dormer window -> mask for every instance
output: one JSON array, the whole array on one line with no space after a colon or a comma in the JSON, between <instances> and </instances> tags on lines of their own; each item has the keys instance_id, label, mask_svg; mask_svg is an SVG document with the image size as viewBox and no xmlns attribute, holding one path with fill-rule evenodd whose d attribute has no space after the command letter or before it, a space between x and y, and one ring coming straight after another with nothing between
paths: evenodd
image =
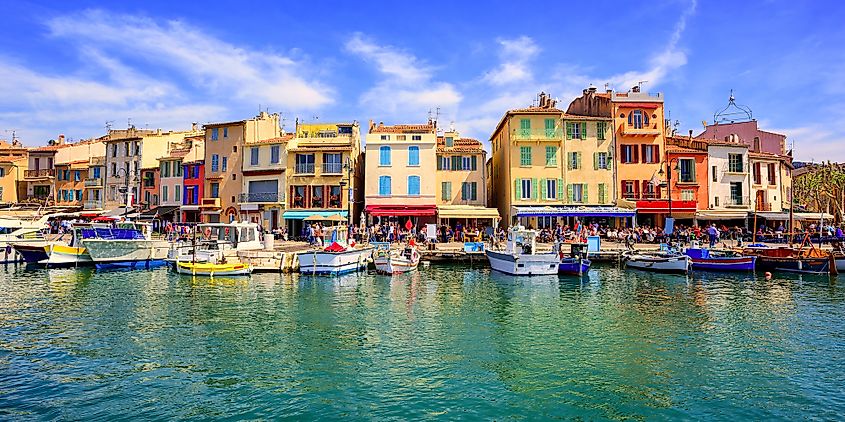
<instances>
[{"instance_id":1,"label":"dormer window","mask_svg":"<svg viewBox=\"0 0 845 422\"><path fill-rule=\"evenodd\" d=\"M641 110L637 109L632 112L628 115L628 125L635 129L641 129L645 126L649 126L649 119L648 115Z\"/></svg>"}]
</instances>

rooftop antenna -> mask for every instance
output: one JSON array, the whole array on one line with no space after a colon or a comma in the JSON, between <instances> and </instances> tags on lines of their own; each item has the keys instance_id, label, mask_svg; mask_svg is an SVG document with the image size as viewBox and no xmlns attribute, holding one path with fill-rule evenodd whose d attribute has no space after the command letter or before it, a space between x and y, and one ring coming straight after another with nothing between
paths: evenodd
<instances>
[{"instance_id":1,"label":"rooftop antenna","mask_svg":"<svg viewBox=\"0 0 845 422\"><path fill-rule=\"evenodd\" d=\"M132 118L130 117L128 118L127 119L128 126L126 127L131 128L132 126Z\"/></svg>"},{"instance_id":2,"label":"rooftop antenna","mask_svg":"<svg viewBox=\"0 0 845 422\"><path fill-rule=\"evenodd\" d=\"M436 123L439 118L440 112L440 107L436 107L434 122Z\"/></svg>"},{"instance_id":3,"label":"rooftop antenna","mask_svg":"<svg viewBox=\"0 0 845 422\"><path fill-rule=\"evenodd\" d=\"M285 123L287 120L286 113L284 112L280 112L280 123L282 131L283 133L285 129Z\"/></svg>"},{"instance_id":4,"label":"rooftop antenna","mask_svg":"<svg viewBox=\"0 0 845 422\"><path fill-rule=\"evenodd\" d=\"M640 82L639 80L637 84L640 89L643 87L641 86L649 81L646 80L641 80Z\"/></svg>"},{"instance_id":5,"label":"rooftop antenna","mask_svg":"<svg viewBox=\"0 0 845 422\"><path fill-rule=\"evenodd\" d=\"M609 89L610 83L608 82L607 81L604 85L605 91L608 91Z\"/></svg>"},{"instance_id":6,"label":"rooftop antenna","mask_svg":"<svg viewBox=\"0 0 845 422\"><path fill-rule=\"evenodd\" d=\"M105 127L107 131L107 133L111 131L114 121L106 121L105 123Z\"/></svg>"}]
</instances>

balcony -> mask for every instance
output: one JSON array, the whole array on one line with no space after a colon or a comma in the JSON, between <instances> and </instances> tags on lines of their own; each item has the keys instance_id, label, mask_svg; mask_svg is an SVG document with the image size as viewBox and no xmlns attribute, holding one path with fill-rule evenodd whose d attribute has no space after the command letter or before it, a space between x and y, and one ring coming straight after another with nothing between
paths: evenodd
<instances>
[{"instance_id":1,"label":"balcony","mask_svg":"<svg viewBox=\"0 0 845 422\"><path fill-rule=\"evenodd\" d=\"M240 193L238 203L271 203L276 204L284 202L284 193L280 192L259 192L255 193Z\"/></svg>"},{"instance_id":2,"label":"balcony","mask_svg":"<svg viewBox=\"0 0 845 422\"><path fill-rule=\"evenodd\" d=\"M41 169L39 170L25 170L24 175L25 178L36 178L55 177L55 169Z\"/></svg>"},{"instance_id":3,"label":"balcony","mask_svg":"<svg viewBox=\"0 0 845 422\"><path fill-rule=\"evenodd\" d=\"M562 129L514 129L513 138L519 140L562 140Z\"/></svg>"},{"instance_id":4,"label":"balcony","mask_svg":"<svg viewBox=\"0 0 845 422\"><path fill-rule=\"evenodd\" d=\"M342 174L343 169L343 165L340 163L324 163L322 166L322 173L325 174Z\"/></svg>"},{"instance_id":5,"label":"balcony","mask_svg":"<svg viewBox=\"0 0 845 422\"><path fill-rule=\"evenodd\" d=\"M84 202L83 207L86 210L99 210L103 209L104 205L104 204L103 200L88 200Z\"/></svg>"},{"instance_id":6,"label":"balcony","mask_svg":"<svg viewBox=\"0 0 845 422\"><path fill-rule=\"evenodd\" d=\"M649 125L645 125L639 128L632 125L628 125L627 123L622 125L622 131L624 135L629 135L655 136L660 135L661 131L660 127L655 123Z\"/></svg>"},{"instance_id":7,"label":"balcony","mask_svg":"<svg viewBox=\"0 0 845 422\"><path fill-rule=\"evenodd\" d=\"M89 188L103 187L103 179L101 178L86 178L84 181L84 187Z\"/></svg>"},{"instance_id":8,"label":"balcony","mask_svg":"<svg viewBox=\"0 0 845 422\"><path fill-rule=\"evenodd\" d=\"M722 198L722 202L725 207L750 207L750 200L748 196L738 197L740 196L727 196Z\"/></svg>"},{"instance_id":9,"label":"balcony","mask_svg":"<svg viewBox=\"0 0 845 422\"><path fill-rule=\"evenodd\" d=\"M309 164L296 163L295 168L295 174L300 175L313 175L315 171L315 166L313 163Z\"/></svg>"},{"instance_id":10,"label":"balcony","mask_svg":"<svg viewBox=\"0 0 845 422\"><path fill-rule=\"evenodd\" d=\"M743 163L732 163L725 165L722 169L724 172L729 174L744 175L748 173L748 168L743 165Z\"/></svg>"},{"instance_id":11,"label":"balcony","mask_svg":"<svg viewBox=\"0 0 845 422\"><path fill-rule=\"evenodd\" d=\"M220 208L220 198L202 198L201 200L200 207L203 208Z\"/></svg>"}]
</instances>

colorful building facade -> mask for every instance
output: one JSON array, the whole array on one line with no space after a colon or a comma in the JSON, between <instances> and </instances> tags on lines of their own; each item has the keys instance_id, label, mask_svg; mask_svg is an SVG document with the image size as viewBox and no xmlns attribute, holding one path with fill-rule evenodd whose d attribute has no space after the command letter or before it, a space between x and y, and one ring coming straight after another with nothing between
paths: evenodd
<instances>
[{"instance_id":1,"label":"colorful building facade","mask_svg":"<svg viewBox=\"0 0 845 422\"><path fill-rule=\"evenodd\" d=\"M85 198L85 193L84 182L88 177L88 160L75 161L75 162L56 164L56 184L54 189L56 205L65 206L83 206Z\"/></svg>"},{"instance_id":2,"label":"colorful building facade","mask_svg":"<svg viewBox=\"0 0 845 422\"><path fill-rule=\"evenodd\" d=\"M241 215L241 220L261 224L265 230L273 230L283 225L282 217L285 207L287 154L286 149L288 141L293 138L293 134L283 134L282 136L263 140L246 142L242 163L243 187L238 199L238 203Z\"/></svg>"},{"instance_id":3,"label":"colorful building facade","mask_svg":"<svg viewBox=\"0 0 845 422\"><path fill-rule=\"evenodd\" d=\"M487 208L488 198L488 163L487 154L480 141L463 137L456 131L450 130L437 137L436 158L437 166L435 182L438 224L444 224L454 227L459 222L465 226L482 224L495 226L500 218L497 208Z\"/></svg>"}]
</instances>

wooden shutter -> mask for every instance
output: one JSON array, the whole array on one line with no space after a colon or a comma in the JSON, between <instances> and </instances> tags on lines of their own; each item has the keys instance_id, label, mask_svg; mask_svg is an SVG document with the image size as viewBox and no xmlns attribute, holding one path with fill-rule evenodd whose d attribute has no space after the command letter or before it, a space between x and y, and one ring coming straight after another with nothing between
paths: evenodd
<instances>
[{"instance_id":1,"label":"wooden shutter","mask_svg":"<svg viewBox=\"0 0 845 422\"><path fill-rule=\"evenodd\" d=\"M576 156L576 168L578 169L582 169L581 158L581 152L575 152Z\"/></svg>"},{"instance_id":2,"label":"wooden shutter","mask_svg":"<svg viewBox=\"0 0 845 422\"><path fill-rule=\"evenodd\" d=\"M640 148L636 145L632 145L631 148L632 153L633 151L633 158L628 162L633 163L639 163L639 152Z\"/></svg>"},{"instance_id":3,"label":"wooden shutter","mask_svg":"<svg viewBox=\"0 0 845 422\"><path fill-rule=\"evenodd\" d=\"M538 190L537 192L538 186L538 181L536 178L532 178L531 196L533 200L537 200L538 198Z\"/></svg>"},{"instance_id":4,"label":"wooden shutter","mask_svg":"<svg viewBox=\"0 0 845 422\"><path fill-rule=\"evenodd\" d=\"M696 161L693 157L691 164L690 175L691 173L691 181L694 182L696 181Z\"/></svg>"},{"instance_id":5,"label":"wooden shutter","mask_svg":"<svg viewBox=\"0 0 845 422\"><path fill-rule=\"evenodd\" d=\"M660 163L661 159L660 150L660 146L658 145L654 145L653 148L654 152L653 159L654 159L653 163Z\"/></svg>"},{"instance_id":6,"label":"wooden shutter","mask_svg":"<svg viewBox=\"0 0 845 422\"><path fill-rule=\"evenodd\" d=\"M546 191L547 190L546 183L546 179L540 179L540 198L538 198L542 201L546 199L547 198Z\"/></svg>"},{"instance_id":7,"label":"wooden shutter","mask_svg":"<svg viewBox=\"0 0 845 422\"><path fill-rule=\"evenodd\" d=\"M593 161L594 166L594 170L598 170L599 168L599 163L598 152L594 152L593 155L594 160Z\"/></svg>"},{"instance_id":8,"label":"wooden shutter","mask_svg":"<svg viewBox=\"0 0 845 422\"><path fill-rule=\"evenodd\" d=\"M557 182L557 199L558 201L563 202L563 192L564 186L563 179L558 177Z\"/></svg>"},{"instance_id":9,"label":"wooden shutter","mask_svg":"<svg viewBox=\"0 0 845 422\"><path fill-rule=\"evenodd\" d=\"M582 183L582 199L584 203L588 203L589 202L588 197L589 199L588 192L588 184L584 183L583 185Z\"/></svg>"},{"instance_id":10,"label":"wooden shutter","mask_svg":"<svg viewBox=\"0 0 845 422\"><path fill-rule=\"evenodd\" d=\"M613 162L613 156L611 152L609 152L607 153L606 162L606 166L607 170L612 170Z\"/></svg>"},{"instance_id":11,"label":"wooden shutter","mask_svg":"<svg viewBox=\"0 0 845 422\"><path fill-rule=\"evenodd\" d=\"M472 157L471 155L471 169L472 171L476 171L477 169L477 158L474 154Z\"/></svg>"},{"instance_id":12,"label":"wooden shutter","mask_svg":"<svg viewBox=\"0 0 845 422\"><path fill-rule=\"evenodd\" d=\"M515 179L514 182L514 199L516 200L521 199L521 186L520 179Z\"/></svg>"},{"instance_id":13,"label":"wooden shutter","mask_svg":"<svg viewBox=\"0 0 845 422\"><path fill-rule=\"evenodd\" d=\"M568 122L565 123L566 133L566 139L568 139L568 140L573 138L573 132L572 123Z\"/></svg>"},{"instance_id":14,"label":"wooden shutter","mask_svg":"<svg viewBox=\"0 0 845 422\"><path fill-rule=\"evenodd\" d=\"M477 200L477 184L476 182L472 182L470 183L471 191L471 200Z\"/></svg>"},{"instance_id":15,"label":"wooden shutter","mask_svg":"<svg viewBox=\"0 0 845 422\"><path fill-rule=\"evenodd\" d=\"M581 134L580 132L580 137L583 141L584 140L587 138L587 133L586 126L587 128L586 122L581 122L580 124Z\"/></svg>"},{"instance_id":16,"label":"wooden shutter","mask_svg":"<svg viewBox=\"0 0 845 422\"><path fill-rule=\"evenodd\" d=\"M437 157L437 170L442 170L442 157Z\"/></svg>"},{"instance_id":17,"label":"wooden shutter","mask_svg":"<svg viewBox=\"0 0 845 422\"><path fill-rule=\"evenodd\" d=\"M573 188L572 184L567 184L567 194L568 202L570 203L574 202L574 195Z\"/></svg>"},{"instance_id":18,"label":"wooden shutter","mask_svg":"<svg viewBox=\"0 0 845 422\"><path fill-rule=\"evenodd\" d=\"M567 160L567 169L570 170L572 169L572 154L575 154L572 152L568 152L567 155L566 162Z\"/></svg>"}]
</instances>

